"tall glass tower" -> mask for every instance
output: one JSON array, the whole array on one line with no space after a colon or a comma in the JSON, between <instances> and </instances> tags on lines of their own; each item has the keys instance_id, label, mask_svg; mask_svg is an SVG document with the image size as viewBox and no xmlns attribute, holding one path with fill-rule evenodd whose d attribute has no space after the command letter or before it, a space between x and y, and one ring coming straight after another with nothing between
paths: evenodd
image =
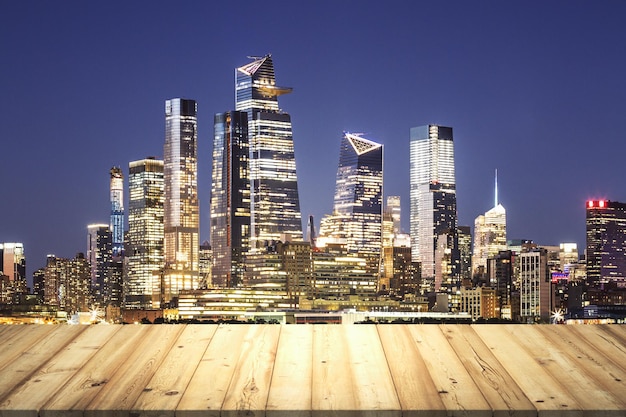
<instances>
[{"instance_id":1,"label":"tall glass tower","mask_svg":"<svg viewBox=\"0 0 626 417\"><path fill-rule=\"evenodd\" d=\"M213 254L212 285L235 287L244 279L244 256L249 249L250 227L250 199L248 121L246 112L233 111L216 114L214 118L214 129L212 187L210 207L211 225L210 235Z\"/></svg>"},{"instance_id":2,"label":"tall glass tower","mask_svg":"<svg viewBox=\"0 0 626 417\"><path fill-rule=\"evenodd\" d=\"M111 204L110 227L112 235L112 253L114 259L123 256L124 248L124 204L123 199L124 179L122 171L120 167L112 167L110 171L110 200Z\"/></svg>"},{"instance_id":3,"label":"tall glass tower","mask_svg":"<svg viewBox=\"0 0 626 417\"><path fill-rule=\"evenodd\" d=\"M164 267L164 165L163 161L151 158L129 162L129 218L128 245L126 249L127 273L124 302L125 308L153 308L152 300L153 291L158 295L160 286L159 271Z\"/></svg>"},{"instance_id":4,"label":"tall glass tower","mask_svg":"<svg viewBox=\"0 0 626 417\"><path fill-rule=\"evenodd\" d=\"M164 244L165 270L162 277L161 294L161 302L168 303L177 297L180 290L198 288L199 236L199 208L197 186L197 103L193 100L174 98L166 101L165 112L164 180Z\"/></svg>"},{"instance_id":5,"label":"tall glass tower","mask_svg":"<svg viewBox=\"0 0 626 417\"><path fill-rule=\"evenodd\" d=\"M506 210L498 201L497 174L496 170L495 193L494 207L488 211L483 215L479 215L475 220L472 265L474 275L485 275L487 272L487 266L488 258L494 257L501 251L507 250L506 227Z\"/></svg>"},{"instance_id":6,"label":"tall glass tower","mask_svg":"<svg viewBox=\"0 0 626 417\"><path fill-rule=\"evenodd\" d=\"M276 86L274 67L271 55L258 58L253 58L253 62L235 69L235 95L236 111L247 112L249 141L250 199L251 225L250 242L251 248L260 248L273 240L302 240L302 230L291 120L289 114L281 111L278 105L278 96L292 92L291 88Z\"/></svg>"},{"instance_id":7,"label":"tall glass tower","mask_svg":"<svg viewBox=\"0 0 626 417\"><path fill-rule=\"evenodd\" d=\"M426 125L410 129L410 225L412 260L421 263L423 290L432 292L435 288L436 258L437 240L451 242L451 253L458 253L457 216L454 153L452 128L434 125ZM451 259L453 264L458 260Z\"/></svg>"},{"instance_id":8,"label":"tall glass tower","mask_svg":"<svg viewBox=\"0 0 626 417\"><path fill-rule=\"evenodd\" d=\"M368 272L378 273L379 268L382 240L382 200L383 178L383 146L359 135L348 133L344 133L341 143L339 163L337 172L333 214L323 220L320 231L321 235L332 238L334 236L345 241L347 253L367 259Z\"/></svg>"}]
</instances>

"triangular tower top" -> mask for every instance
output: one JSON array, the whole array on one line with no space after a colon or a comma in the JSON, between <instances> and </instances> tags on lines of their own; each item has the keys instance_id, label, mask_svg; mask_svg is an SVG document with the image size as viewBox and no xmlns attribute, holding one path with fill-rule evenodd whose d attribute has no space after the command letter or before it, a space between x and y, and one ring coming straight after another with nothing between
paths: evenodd
<instances>
[{"instance_id":1,"label":"triangular tower top","mask_svg":"<svg viewBox=\"0 0 626 417\"><path fill-rule=\"evenodd\" d=\"M267 61L265 60L271 59L271 55L269 54L263 57L249 57L255 60L254 61L250 63L238 68L238 70L250 76L256 73L256 71Z\"/></svg>"},{"instance_id":2,"label":"triangular tower top","mask_svg":"<svg viewBox=\"0 0 626 417\"><path fill-rule=\"evenodd\" d=\"M381 147L383 145L364 138L357 134L352 134L345 131L345 136L348 140L357 154L360 155Z\"/></svg>"}]
</instances>

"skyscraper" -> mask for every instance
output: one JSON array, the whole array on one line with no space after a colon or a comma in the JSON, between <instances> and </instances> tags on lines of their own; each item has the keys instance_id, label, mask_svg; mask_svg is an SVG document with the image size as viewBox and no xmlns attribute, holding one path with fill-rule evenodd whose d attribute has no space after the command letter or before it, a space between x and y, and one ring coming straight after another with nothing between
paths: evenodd
<instances>
[{"instance_id":1,"label":"skyscraper","mask_svg":"<svg viewBox=\"0 0 626 417\"><path fill-rule=\"evenodd\" d=\"M153 290L158 296L160 283L159 272L164 268L164 161L150 158L129 162L129 218L128 245L126 249L127 271L126 276L124 304L126 308L152 308Z\"/></svg>"},{"instance_id":2,"label":"skyscraper","mask_svg":"<svg viewBox=\"0 0 626 417\"><path fill-rule=\"evenodd\" d=\"M123 174L121 168L117 167L112 167L110 171L110 201L111 205L110 228L112 235L112 254L114 259L123 256L124 242L124 212L123 189L124 189Z\"/></svg>"},{"instance_id":3,"label":"skyscraper","mask_svg":"<svg viewBox=\"0 0 626 417\"><path fill-rule=\"evenodd\" d=\"M0 243L0 279L2 279L0 294L0 303L5 303L7 304L18 303L20 294L27 294L27 287L24 248L23 243Z\"/></svg>"},{"instance_id":4,"label":"skyscraper","mask_svg":"<svg viewBox=\"0 0 626 417\"><path fill-rule=\"evenodd\" d=\"M262 247L274 240L302 240L302 230L291 120L290 115L279 108L278 96L291 92L292 88L276 86L274 67L271 55L257 58L253 58L253 62L235 69L235 110L247 113L250 154L249 166L250 174L250 210L251 216L250 245L252 249Z\"/></svg>"},{"instance_id":5,"label":"skyscraper","mask_svg":"<svg viewBox=\"0 0 626 417\"><path fill-rule=\"evenodd\" d=\"M452 128L434 125L426 125L410 129L410 229L413 261L421 262L423 286L428 291L434 290L436 263L435 253L438 238L449 240L446 236L452 236L453 251L458 251L456 192L453 137ZM447 262L459 263L453 259Z\"/></svg>"},{"instance_id":6,"label":"skyscraper","mask_svg":"<svg viewBox=\"0 0 626 417\"><path fill-rule=\"evenodd\" d=\"M345 239L346 249L348 254L364 258L367 262L369 271L375 273L379 272L382 241L382 199L383 177L383 146L362 136L345 132L342 138L336 181L333 214L323 219L320 230L320 235L327 237L335 236Z\"/></svg>"},{"instance_id":7,"label":"skyscraper","mask_svg":"<svg viewBox=\"0 0 626 417\"><path fill-rule=\"evenodd\" d=\"M592 287L600 287L610 282L616 283L620 286L626 285L626 203L604 200L589 200L586 207L586 245L587 267L587 283Z\"/></svg>"},{"instance_id":8,"label":"skyscraper","mask_svg":"<svg viewBox=\"0 0 626 417\"><path fill-rule=\"evenodd\" d=\"M248 124L246 112L233 111L215 114L214 123L212 186L210 207L211 225L210 235L213 254L212 285L234 287L241 283L244 277L244 256L249 249L250 229L250 200Z\"/></svg>"},{"instance_id":9,"label":"skyscraper","mask_svg":"<svg viewBox=\"0 0 626 417\"><path fill-rule=\"evenodd\" d=\"M90 275L91 293L94 301L100 305L104 305L105 293L105 284L112 262L112 235L109 224L91 224L87 226L88 237L87 242L87 258L90 268Z\"/></svg>"},{"instance_id":10,"label":"skyscraper","mask_svg":"<svg viewBox=\"0 0 626 417\"><path fill-rule=\"evenodd\" d=\"M165 112L164 180L164 238L165 268L162 280L160 301L168 303L177 297L180 290L198 288L199 232L199 208L197 188L197 103L193 100L174 98L166 101Z\"/></svg>"},{"instance_id":11,"label":"skyscraper","mask_svg":"<svg viewBox=\"0 0 626 417\"><path fill-rule=\"evenodd\" d=\"M473 255L472 260L473 274L483 276L486 274L488 258L492 257L507 249L506 228L506 212L504 208L498 201L497 174L496 170L495 197L494 207L486 212L484 215L480 215L475 219Z\"/></svg>"}]
</instances>

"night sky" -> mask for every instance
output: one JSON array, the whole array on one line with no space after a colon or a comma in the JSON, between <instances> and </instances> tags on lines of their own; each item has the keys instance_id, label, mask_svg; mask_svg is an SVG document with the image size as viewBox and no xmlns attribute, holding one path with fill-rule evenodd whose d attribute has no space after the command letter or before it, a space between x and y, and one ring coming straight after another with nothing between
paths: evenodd
<instances>
[{"instance_id":1,"label":"night sky","mask_svg":"<svg viewBox=\"0 0 626 417\"><path fill-rule=\"evenodd\" d=\"M162 157L164 140L164 101L175 96L198 100L201 240L208 239L213 114L234 108L234 68L249 63L247 56L273 55L278 85L293 87L293 93L280 98L280 106L292 116L302 216L320 218L331 211L342 131L359 132L385 146L385 195L401 195L403 226L408 231L409 209L409 128L430 123L454 127L459 225L473 225L475 217L494 206L494 169L498 169L499 197L508 214L508 238L526 238L547 246L572 241L584 249L585 200L594 197L626 202L624 182L626 119L626 1L600 1L375 1L240 1L236 2L110 1L3 1L0 10L0 193L0 242L24 242L29 280L34 270L45 265L46 253L68 258L86 250L87 223L109 222L109 168L120 165L127 177L129 161L151 156Z\"/></svg>"}]
</instances>

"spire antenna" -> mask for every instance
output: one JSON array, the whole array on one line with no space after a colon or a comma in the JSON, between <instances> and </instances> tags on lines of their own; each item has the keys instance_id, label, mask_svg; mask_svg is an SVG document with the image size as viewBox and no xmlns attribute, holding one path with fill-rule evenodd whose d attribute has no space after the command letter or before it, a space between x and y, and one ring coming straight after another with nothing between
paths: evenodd
<instances>
[{"instance_id":1,"label":"spire antenna","mask_svg":"<svg viewBox=\"0 0 626 417\"><path fill-rule=\"evenodd\" d=\"M495 170L495 203L494 207L497 207L498 205L498 183L497 178L498 180L497 173L497 167Z\"/></svg>"}]
</instances>

